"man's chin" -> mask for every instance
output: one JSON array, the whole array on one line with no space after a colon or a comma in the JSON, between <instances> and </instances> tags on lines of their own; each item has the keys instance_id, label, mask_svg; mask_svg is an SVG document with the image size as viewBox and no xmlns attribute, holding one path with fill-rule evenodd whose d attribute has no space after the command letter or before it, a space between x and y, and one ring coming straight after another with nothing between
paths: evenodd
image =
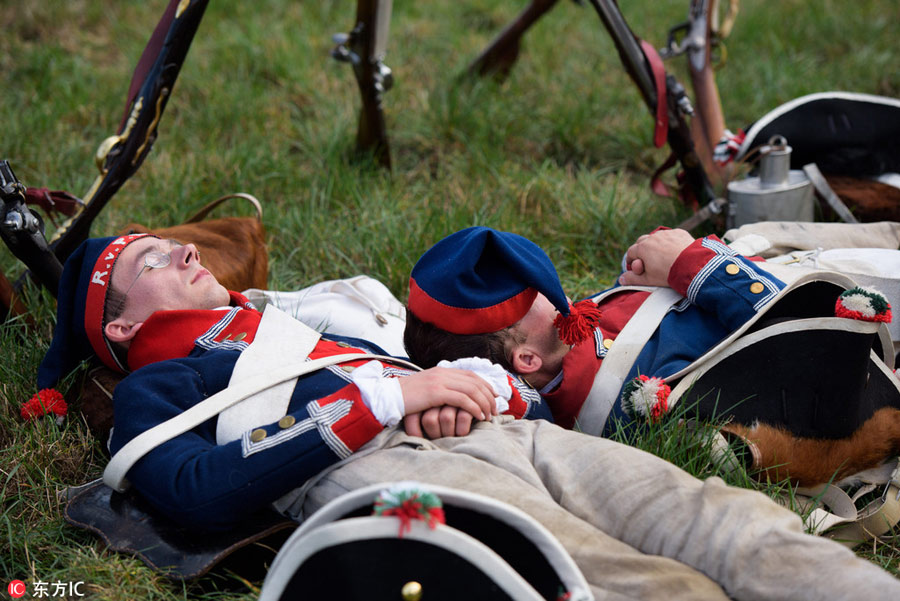
<instances>
[{"instance_id":1,"label":"man's chin","mask_svg":"<svg viewBox=\"0 0 900 601\"><path fill-rule=\"evenodd\" d=\"M207 287L205 293L199 296L202 300L198 304L198 309L213 309L230 305L231 301L230 295L227 289L217 282L211 282Z\"/></svg>"},{"instance_id":2,"label":"man's chin","mask_svg":"<svg viewBox=\"0 0 900 601\"><path fill-rule=\"evenodd\" d=\"M231 297L227 289L222 285L217 283L216 295L218 303L215 307L228 306L231 302Z\"/></svg>"}]
</instances>

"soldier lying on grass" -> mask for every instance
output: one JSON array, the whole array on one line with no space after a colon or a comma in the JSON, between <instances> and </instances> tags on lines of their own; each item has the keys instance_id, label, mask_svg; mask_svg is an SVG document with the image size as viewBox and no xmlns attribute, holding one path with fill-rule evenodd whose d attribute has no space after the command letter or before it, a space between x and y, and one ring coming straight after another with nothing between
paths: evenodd
<instances>
[{"instance_id":1,"label":"soldier lying on grass","mask_svg":"<svg viewBox=\"0 0 900 601\"><path fill-rule=\"evenodd\" d=\"M892 599L900 597L900 581L832 541L805 534L799 517L759 493L729 487L716 477L702 482L659 458L611 441L566 430L544 420L528 419L537 402L521 395L518 382L489 365L472 362L474 371L437 367L418 373L364 356L372 348L364 341L311 336L304 326L277 311L260 314L235 293L224 290L200 264L195 248L145 235L87 240L67 261L60 286L57 324L53 341L38 374L41 387L50 386L85 357L94 355L110 367L132 371L115 390L115 426L110 449L115 454L132 439L248 378L289 364L339 353L358 354L361 359L303 376L286 386L271 388L241 404L237 416L218 415L148 451L127 473L127 479L159 512L194 528L223 529L267 504L298 520L347 491L378 482L412 480L468 490L514 505L537 519L557 537L585 575L597 599ZM446 404L474 415L475 424L466 436L426 440L393 426L406 416Z\"/></svg>"},{"instance_id":2,"label":"soldier lying on grass","mask_svg":"<svg viewBox=\"0 0 900 601\"><path fill-rule=\"evenodd\" d=\"M767 468L775 481L787 475L804 485L820 484L867 469L900 452L900 384L884 361L893 360L889 347L879 357L871 352L892 312L885 299L873 291L840 287L827 280L840 274L810 273L788 285L767 270L776 267L742 257L713 236L696 240L687 231L662 229L641 237L627 250L620 286L572 305L547 254L530 240L511 233L476 226L452 234L425 252L412 271L404 342L411 360L424 367L461 357L484 357L529 381L547 403L558 425L606 436L642 421L660 419L677 399L669 398L670 385L698 396L696 411L702 419L735 419L727 428L757 445L761 453L754 468ZM448 407L405 418L408 432L433 436L465 433L473 419L463 411ZM712 364L701 379L692 382L691 368ZM702 386L718 370L719 387ZM783 278L805 272L782 267ZM726 356L740 345L742 354Z\"/></svg>"}]
</instances>

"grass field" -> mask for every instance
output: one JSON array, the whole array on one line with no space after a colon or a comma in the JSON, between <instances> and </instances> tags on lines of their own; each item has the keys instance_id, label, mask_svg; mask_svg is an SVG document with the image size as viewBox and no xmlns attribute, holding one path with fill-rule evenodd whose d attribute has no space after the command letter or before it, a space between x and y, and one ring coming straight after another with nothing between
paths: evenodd
<instances>
[{"instance_id":1,"label":"grass field","mask_svg":"<svg viewBox=\"0 0 900 601\"><path fill-rule=\"evenodd\" d=\"M563 1L527 34L518 64L506 82L458 80L466 65L525 3L491 0L395 2L387 60L396 82L384 99L394 166L391 175L352 154L360 103L351 69L329 57L332 33L349 31L354 24L355 2L227 1L211 2L159 126L159 139L145 163L104 209L91 232L108 236L133 220L155 227L179 223L216 196L243 190L263 201L270 256L270 289L294 289L323 280L366 273L384 282L403 301L410 267L428 246L454 230L476 224L517 231L541 244L556 263L569 296L581 296L609 286L629 241L659 224L675 225L691 213L678 204L650 193L649 176L668 154L652 147L652 121L618 59L613 45L592 9ZM26 185L84 193L94 179L93 151L119 124L131 72L166 2L24 1L0 1L0 151ZM34 392L34 375L52 330L54 307L48 295L30 287L25 292L35 329L18 320L0 326L0 580L83 582L94 599L249 599L258 584L226 572L188 585L168 583L136 560L106 551L92 536L64 524L56 491L98 477L106 458L74 407L65 423L22 423L18 406ZM787 0L777 2L743 1L717 80L729 128L740 129L780 104L807 93L839 89L900 97L900 60L895 47L900 5L891 0ZM632 30L658 47L664 45L666 32L688 14L686 0L642 0L620 3ZM874 544L865 555L897 572L900 548ZM3 247L0 267L13 280L24 270ZM668 66L687 84L683 58ZM689 454L681 447L671 457L685 464ZM705 223L694 234L713 233L714 227Z\"/></svg>"}]
</instances>

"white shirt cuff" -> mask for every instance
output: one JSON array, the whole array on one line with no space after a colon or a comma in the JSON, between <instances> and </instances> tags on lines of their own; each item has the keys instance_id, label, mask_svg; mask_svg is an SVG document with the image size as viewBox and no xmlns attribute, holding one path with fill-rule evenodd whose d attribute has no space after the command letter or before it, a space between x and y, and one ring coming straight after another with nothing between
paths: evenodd
<instances>
[{"instance_id":1,"label":"white shirt cuff","mask_svg":"<svg viewBox=\"0 0 900 601\"><path fill-rule=\"evenodd\" d=\"M382 425L389 427L397 424L404 415L405 408L399 381L396 377L384 377L383 372L383 365L378 361L372 360L350 372L349 376L352 382L360 391L363 402Z\"/></svg>"},{"instance_id":2,"label":"white shirt cuff","mask_svg":"<svg viewBox=\"0 0 900 601\"><path fill-rule=\"evenodd\" d=\"M512 395L512 389L509 383L509 376L504 368L483 358L472 357L459 359L452 361L443 360L438 363L438 367L462 369L470 371L479 376L490 384L493 390L498 413L503 413L509 409L509 401Z\"/></svg>"}]
</instances>

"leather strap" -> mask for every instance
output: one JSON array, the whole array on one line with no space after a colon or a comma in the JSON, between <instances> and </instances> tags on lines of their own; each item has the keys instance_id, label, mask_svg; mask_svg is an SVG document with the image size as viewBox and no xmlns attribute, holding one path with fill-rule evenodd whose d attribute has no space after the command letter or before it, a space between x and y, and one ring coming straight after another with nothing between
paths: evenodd
<instances>
[{"instance_id":1,"label":"leather strap","mask_svg":"<svg viewBox=\"0 0 900 601\"><path fill-rule=\"evenodd\" d=\"M625 379L639 354L671 306L684 298L671 288L660 287L655 289L628 321L614 341L595 376L593 384L579 413L577 421L580 431L599 436L616 401Z\"/></svg>"},{"instance_id":2,"label":"leather strap","mask_svg":"<svg viewBox=\"0 0 900 601\"><path fill-rule=\"evenodd\" d=\"M39 206L46 214L50 215L54 212L58 212L71 217L75 212L83 203L81 200L68 192L61 190L49 190L47 187L37 188L28 187L25 191L26 204L31 204Z\"/></svg>"},{"instance_id":3,"label":"leather strap","mask_svg":"<svg viewBox=\"0 0 900 601\"><path fill-rule=\"evenodd\" d=\"M844 222L849 223L859 223L859 221L829 185L826 179L815 163L810 163L803 166L803 171L810 180L818 193Z\"/></svg>"},{"instance_id":4,"label":"leather strap","mask_svg":"<svg viewBox=\"0 0 900 601\"><path fill-rule=\"evenodd\" d=\"M239 192L222 196L210 202L199 210L191 217L184 222L185 224L199 222L206 218L211 211L220 205L225 201L234 198L241 198L246 200L252 204L256 212L256 220L261 223L263 211L260 201L254 196L247 193Z\"/></svg>"},{"instance_id":5,"label":"leather strap","mask_svg":"<svg viewBox=\"0 0 900 601\"><path fill-rule=\"evenodd\" d=\"M104 471L103 480L110 487L119 492L124 492L128 486L125 476L132 466L149 451L217 415L225 409L272 385L339 363L365 359L385 361L405 366L417 371L421 369L414 364L404 360L388 356L368 353L361 354L347 353L296 364L289 364L261 373L238 384L224 389L176 416L140 434L130 441L114 455Z\"/></svg>"},{"instance_id":6,"label":"leather strap","mask_svg":"<svg viewBox=\"0 0 900 601\"><path fill-rule=\"evenodd\" d=\"M258 373L266 372L270 366L284 364L301 364L307 360L321 338L320 333L287 313L274 306L266 306L252 343L241 352L235 364L227 385L233 386ZM251 429L276 422L287 414L297 379L291 379L268 387L239 403L235 404L219 413L216 425L216 445L224 445L231 441L240 439L243 433Z\"/></svg>"},{"instance_id":7,"label":"leather strap","mask_svg":"<svg viewBox=\"0 0 900 601\"><path fill-rule=\"evenodd\" d=\"M893 529L900 521L900 461L898 461L887 481L881 497L871 502L860 511L856 520L843 524L824 533L824 535L852 548L868 540L879 537Z\"/></svg>"},{"instance_id":8,"label":"leather strap","mask_svg":"<svg viewBox=\"0 0 900 601\"><path fill-rule=\"evenodd\" d=\"M804 523L811 533L819 535L836 526L855 522L859 516L853 500L844 490L833 484L824 484L811 489L798 488L793 496L794 502L800 505L801 513L805 514ZM810 505L814 507L810 510Z\"/></svg>"},{"instance_id":9,"label":"leather strap","mask_svg":"<svg viewBox=\"0 0 900 601\"><path fill-rule=\"evenodd\" d=\"M676 196L661 179L662 174L677 164L678 157L673 151L666 159L654 172L651 177L651 181L650 186L652 191L656 194L663 197L670 198ZM689 230L691 228L681 228Z\"/></svg>"},{"instance_id":10,"label":"leather strap","mask_svg":"<svg viewBox=\"0 0 900 601\"><path fill-rule=\"evenodd\" d=\"M665 67L661 58L653 45L644 40L640 40L640 45L653 75L656 94L656 103L654 137L654 144L658 149L666 143L669 127L668 118L668 110Z\"/></svg>"}]
</instances>

